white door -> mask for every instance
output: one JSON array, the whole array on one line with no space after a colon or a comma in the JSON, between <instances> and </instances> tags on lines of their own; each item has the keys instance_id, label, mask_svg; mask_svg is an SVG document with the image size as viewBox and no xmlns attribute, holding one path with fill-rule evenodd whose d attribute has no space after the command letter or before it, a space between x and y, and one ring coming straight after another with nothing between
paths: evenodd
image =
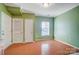
<instances>
[{"instance_id":1,"label":"white door","mask_svg":"<svg viewBox=\"0 0 79 59\"><path fill-rule=\"evenodd\" d=\"M33 20L29 19L26 19L25 22L25 42L33 42Z\"/></svg>"},{"instance_id":2,"label":"white door","mask_svg":"<svg viewBox=\"0 0 79 59\"><path fill-rule=\"evenodd\" d=\"M11 17L6 14L2 12L1 13L1 35L2 43L5 47L11 44Z\"/></svg>"},{"instance_id":3,"label":"white door","mask_svg":"<svg viewBox=\"0 0 79 59\"><path fill-rule=\"evenodd\" d=\"M22 43L23 41L23 19L19 18L13 18L13 43Z\"/></svg>"}]
</instances>

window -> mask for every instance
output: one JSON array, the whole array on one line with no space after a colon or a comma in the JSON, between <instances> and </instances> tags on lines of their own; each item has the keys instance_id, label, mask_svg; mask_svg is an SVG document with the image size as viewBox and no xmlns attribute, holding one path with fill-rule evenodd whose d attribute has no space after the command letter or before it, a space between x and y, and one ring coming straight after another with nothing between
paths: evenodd
<instances>
[{"instance_id":1,"label":"window","mask_svg":"<svg viewBox=\"0 0 79 59\"><path fill-rule=\"evenodd\" d=\"M42 36L46 36L49 35L49 22L48 21L45 21L41 22L41 30L42 28L41 34Z\"/></svg>"}]
</instances>

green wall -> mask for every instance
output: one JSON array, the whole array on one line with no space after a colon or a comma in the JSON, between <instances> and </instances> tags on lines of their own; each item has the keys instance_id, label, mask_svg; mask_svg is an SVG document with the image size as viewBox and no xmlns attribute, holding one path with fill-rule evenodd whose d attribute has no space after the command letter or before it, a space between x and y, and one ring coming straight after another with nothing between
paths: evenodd
<instances>
[{"instance_id":1,"label":"green wall","mask_svg":"<svg viewBox=\"0 0 79 59\"><path fill-rule=\"evenodd\" d=\"M55 20L55 27L54 25L55 29L54 27L55 33L54 31L55 37L56 38L54 39L59 40L72 45L79 48L79 6L75 7L77 8L74 8L71 10L63 14L56 17L55 18L54 22Z\"/></svg>"},{"instance_id":2,"label":"green wall","mask_svg":"<svg viewBox=\"0 0 79 59\"><path fill-rule=\"evenodd\" d=\"M2 12L6 13L6 14L11 16L11 15L8 11L5 5L1 3L0 4L0 12Z\"/></svg>"},{"instance_id":3,"label":"green wall","mask_svg":"<svg viewBox=\"0 0 79 59\"><path fill-rule=\"evenodd\" d=\"M54 22L53 18L45 17L40 16L36 16L35 23L35 39L37 40L44 37L41 36L41 22L44 21L49 21L50 23L50 33L49 37L52 38L53 38L54 34L54 24L53 26Z\"/></svg>"}]
</instances>

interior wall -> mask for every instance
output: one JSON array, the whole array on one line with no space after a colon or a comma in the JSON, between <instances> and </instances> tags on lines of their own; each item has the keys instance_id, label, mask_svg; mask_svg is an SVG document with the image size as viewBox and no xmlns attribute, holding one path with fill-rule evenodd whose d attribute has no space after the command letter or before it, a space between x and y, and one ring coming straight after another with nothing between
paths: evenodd
<instances>
[{"instance_id":1,"label":"interior wall","mask_svg":"<svg viewBox=\"0 0 79 59\"><path fill-rule=\"evenodd\" d=\"M4 4L0 3L0 12L3 12L10 16L12 15L7 11L7 10L6 6Z\"/></svg>"},{"instance_id":2,"label":"interior wall","mask_svg":"<svg viewBox=\"0 0 79 59\"><path fill-rule=\"evenodd\" d=\"M35 40L37 40L43 38L41 35L41 22L44 21L49 21L50 23L50 33L49 37L53 39L54 33L54 19L49 17L47 17L37 16L35 20Z\"/></svg>"},{"instance_id":3,"label":"interior wall","mask_svg":"<svg viewBox=\"0 0 79 59\"><path fill-rule=\"evenodd\" d=\"M56 17L55 18L54 22L55 20L55 27L54 25L55 29L54 27L55 33L54 31L55 36L55 39L61 41L63 41L64 42L72 45L79 48L79 6L75 7L77 8L74 8L71 10L67 12L66 12L63 14Z\"/></svg>"},{"instance_id":4,"label":"interior wall","mask_svg":"<svg viewBox=\"0 0 79 59\"><path fill-rule=\"evenodd\" d=\"M1 44L4 45L5 48L11 44L11 17L6 14L2 12L1 13L1 41L2 39Z\"/></svg>"},{"instance_id":5,"label":"interior wall","mask_svg":"<svg viewBox=\"0 0 79 59\"><path fill-rule=\"evenodd\" d=\"M3 50L4 49L10 45L11 43L11 24L10 26L11 22L11 15L7 10L4 4L0 3L0 46L3 46ZM3 15L3 13L4 13L4 14ZM7 25L6 26L6 24L7 24Z\"/></svg>"},{"instance_id":6,"label":"interior wall","mask_svg":"<svg viewBox=\"0 0 79 59\"><path fill-rule=\"evenodd\" d=\"M7 11L7 10L4 4L0 3L0 34L1 34L1 12L3 12L10 16L12 15ZM0 35L0 36L1 36L1 35Z\"/></svg>"}]
</instances>

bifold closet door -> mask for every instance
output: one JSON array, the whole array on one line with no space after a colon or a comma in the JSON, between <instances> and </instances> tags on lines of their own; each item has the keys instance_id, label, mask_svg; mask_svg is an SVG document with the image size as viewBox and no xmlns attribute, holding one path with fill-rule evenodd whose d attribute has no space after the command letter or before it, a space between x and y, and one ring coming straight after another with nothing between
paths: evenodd
<instances>
[{"instance_id":1,"label":"bifold closet door","mask_svg":"<svg viewBox=\"0 0 79 59\"><path fill-rule=\"evenodd\" d=\"M23 19L19 18L13 18L13 43L22 43L23 41Z\"/></svg>"},{"instance_id":2,"label":"bifold closet door","mask_svg":"<svg viewBox=\"0 0 79 59\"><path fill-rule=\"evenodd\" d=\"M1 37L3 45L8 46L10 43L11 45L11 17L8 15L2 12L1 13Z\"/></svg>"},{"instance_id":3,"label":"bifold closet door","mask_svg":"<svg viewBox=\"0 0 79 59\"><path fill-rule=\"evenodd\" d=\"M25 19L25 42L33 42L33 20L31 19Z\"/></svg>"}]
</instances>

